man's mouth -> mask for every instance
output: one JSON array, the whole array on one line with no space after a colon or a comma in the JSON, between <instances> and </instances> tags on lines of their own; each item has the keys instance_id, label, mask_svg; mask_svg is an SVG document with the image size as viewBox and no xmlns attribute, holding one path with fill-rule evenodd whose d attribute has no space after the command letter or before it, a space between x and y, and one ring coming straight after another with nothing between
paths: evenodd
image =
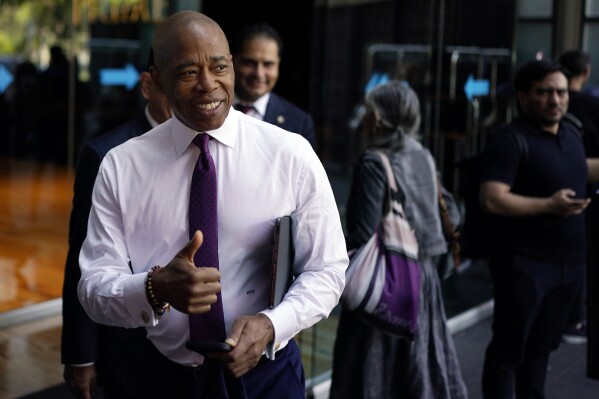
<instances>
[{"instance_id":1,"label":"man's mouth","mask_svg":"<svg viewBox=\"0 0 599 399\"><path fill-rule=\"evenodd\" d=\"M204 104L198 104L197 107L202 110L213 110L218 107L218 106L220 103L220 101L215 101L215 102Z\"/></svg>"}]
</instances>

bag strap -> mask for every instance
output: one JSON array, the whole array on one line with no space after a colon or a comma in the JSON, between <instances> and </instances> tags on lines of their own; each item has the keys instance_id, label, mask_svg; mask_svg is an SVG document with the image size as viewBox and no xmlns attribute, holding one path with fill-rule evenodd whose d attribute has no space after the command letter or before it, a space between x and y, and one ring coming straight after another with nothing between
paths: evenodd
<instances>
[{"instance_id":1,"label":"bag strap","mask_svg":"<svg viewBox=\"0 0 599 399\"><path fill-rule=\"evenodd\" d=\"M388 183L390 188L393 192L397 192L398 191L398 187L392 169L390 162L387 156L384 152L380 151L376 151L380 158L386 171Z\"/></svg>"},{"instance_id":2,"label":"bag strap","mask_svg":"<svg viewBox=\"0 0 599 399\"><path fill-rule=\"evenodd\" d=\"M446 237L450 240L449 245L451 251L453 256L454 268L456 268L460 265L461 261L460 255L461 253L461 249L459 237L459 232L455 230L450 218L449 211L447 204L442 194L442 186L440 181L437 176L437 183L438 199L440 211L444 232Z\"/></svg>"}]
</instances>

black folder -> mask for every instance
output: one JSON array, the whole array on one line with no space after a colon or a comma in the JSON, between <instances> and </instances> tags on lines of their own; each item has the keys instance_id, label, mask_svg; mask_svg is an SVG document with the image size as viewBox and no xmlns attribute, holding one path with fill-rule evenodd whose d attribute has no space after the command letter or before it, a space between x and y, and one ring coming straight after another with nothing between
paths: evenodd
<instances>
[{"instance_id":1,"label":"black folder","mask_svg":"<svg viewBox=\"0 0 599 399\"><path fill-rule=\"evenodd\" d=\"M273 251L271 271L271 283L269 299L269 306L271 309L277 306L282 300L293 280L293 261L294 257L293 248L293 244L291 234L291 220L290 216L277 217L273 239Z\"/></svg>"}]
</instances>

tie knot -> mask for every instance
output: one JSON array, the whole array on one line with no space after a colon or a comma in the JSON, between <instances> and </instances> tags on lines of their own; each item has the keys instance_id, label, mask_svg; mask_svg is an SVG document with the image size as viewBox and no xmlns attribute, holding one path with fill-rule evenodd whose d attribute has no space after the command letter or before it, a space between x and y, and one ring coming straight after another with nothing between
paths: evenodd
<instances>
[{"instance_id":1,"label":"tie knot","mask_svg":"<svg viewBox=\"0 0 599 399\"><path fill-rule=\"evenodd\" d=\"M209 153L208 147L208 143L210 139L210 135L203 133L205 134L199 134L194 137L193 142L195 145L199 147L202 153Z\"/></svg>"},{"instance_id":2,"label":"tie knot","mask_svg":"<svg viewBox=\"0 0 599 399\"><path fill-rule=\"evenodd\" d=\"M250 111L254 109L254 106L250 104L245 104L239 103L234 107L238 110L242 112L247 114Z\"/></svg>"}]
</instances>

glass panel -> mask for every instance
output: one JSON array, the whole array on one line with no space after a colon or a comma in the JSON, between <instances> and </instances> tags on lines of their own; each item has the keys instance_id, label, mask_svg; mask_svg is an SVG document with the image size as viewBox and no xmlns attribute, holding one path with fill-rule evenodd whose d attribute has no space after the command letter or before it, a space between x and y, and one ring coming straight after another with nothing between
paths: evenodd
<instances>
[{"instance_id":1,"label":"glass panel","mask_svg":"<svg viewBox=\"0 0 599 399\"><path fill-rule=\"evenodd\" d=\"M68 239L68 220L72 205L74 165L77 161L79 149L88 139L130 119L142 109L144 103L137 83L140 71L146 68L150 40L156 25L168 11L169 2L165 0L123 0L120 7L107 7L109 2L56 0L52 1L23 0L19 1L0 1L0 122L0 216L11 235L0 237L0 266L15 271L19 278L0 278L0 312L60 297ZM105 81L102 77L108 73L120 81ZM18 282L7 289L1 283Z\"/></svg>"},{"instance_id":2,"label":"glass panel","mask_svg":"<svg viewBox=\"0 0 599 399\"><path fill-rule=\"evenodd\" d=\"M599 17L599 0L586 0L585 3L585 17Z\"/></svg>"},{"instance_id":3,"label":"glass panel","mask_svg":"<svg viewBox=\"0 0 599 399\"><path fill-rule=\"evenodd\" d=\"M548 22L546 23L520 23L517 35L517 50L516 68L531 60L543 58L547 59L551 57L552 43L552 25Z\"/></svg>"},{"instance_id":4,"label":"glass panel","mask_svg":"<svg viewBox=\"0 0 599 399\"><path fill-rule=\"evenodd\" d=\"M552 16L553 6L553 0L518 0L517 5L517 13L518 17L523 18L548 18Z\"/></svg>"},{"instance_id":5,"label":"glass panel","mask_svg":"<svg viewBox=\"0 0 599 399\"><path fill-rule=\"evenodd\" d=\"M588 82L587 83L591 85L599 85L599 41L596 40L599 34L599 22L590 22L585 24L583 30L583 41L582 48L591 55L591 74ZM598 4L597 10L599 13L599 2L595 2Z\"/></svg>"},{"instance_id":6,"label":"glass panel","mask_svg":"<svg viewBox=\"0 0 599 399\"><path fill-rule=\"evenodd\" d=\"M73 132L79 120L73 111L81 90L75 90L76 65L69 49L70 31L67 27L70 13L65 1L45 2L24 1L16 2L0 2L0 198L0 217L3 227L0 237L0 267L3 273L0 279L0 313L60 297L66 256L68 218L71 209L73 184L72 171L67 166L69 155L69 131Z\"/></svg>"}]
</instances>

